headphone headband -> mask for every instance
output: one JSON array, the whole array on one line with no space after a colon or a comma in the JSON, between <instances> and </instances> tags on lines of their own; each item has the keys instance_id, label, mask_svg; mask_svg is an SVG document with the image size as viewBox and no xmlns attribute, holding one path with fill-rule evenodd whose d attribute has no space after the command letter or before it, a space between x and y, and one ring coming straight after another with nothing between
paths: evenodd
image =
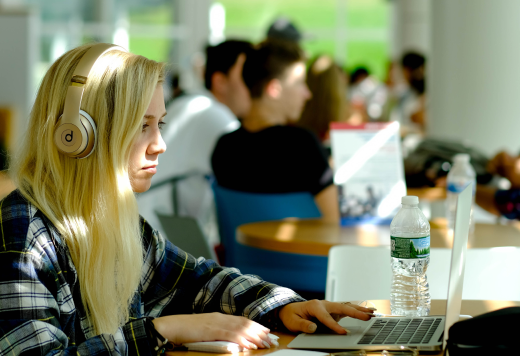
<instances>
[{"instance_id":1,"label":"headphone headband","mask_svg":"<svg viewBox=\"0 0 520 356\"><path fill-rule=\"evenodd\" d=\"M94 121L89 114L81 110L81 103L85 85L91 70L99 57L111 50L116 49L127 52L124 48L111 44L102 43L94 45L83 55L75 69L66 95L63 114L59 118L55 128L54 137L54 141L59 151L70 157L77 158L86 158L92 153L95 147L96 139L96 126Z\"/></svg>"},{"instance_id":2,"label":"headphone headband","mask_svg":"<svg viewBox=\"0 0 520 356\"><path fill-rule=\"evenodd\" d=\"M93 46L84 54L77 66L73 74L70 85L68 89L65 101L64 110L62 116L62 123L79 124L79 115L84 87L87 81L89 74L97 59L105 53L113 49L121 50L127 52L122 47L111 44L100 43Z\"/></svg>"}]
</instances>

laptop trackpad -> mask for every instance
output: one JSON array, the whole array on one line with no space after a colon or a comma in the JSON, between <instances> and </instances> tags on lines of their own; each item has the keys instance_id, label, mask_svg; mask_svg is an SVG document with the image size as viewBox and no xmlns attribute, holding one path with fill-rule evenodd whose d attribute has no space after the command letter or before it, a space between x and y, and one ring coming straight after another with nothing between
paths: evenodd
<instances>
[{"instance_id":1,"label":"laptop trackpad","mask_svg":"<svg viewBox=\"0 0 520 356\"><path fill-rule=\"evenodd\" d=\"M361 336L371 323L370 322L349 318L343 318L339 323L341 326L349 330L349 334L345 335L340 335L333 333L311 334L299 334L287 347L294 348L323 349L339 348L340 349L355 345Z\"/></svg>"}]
</instances>

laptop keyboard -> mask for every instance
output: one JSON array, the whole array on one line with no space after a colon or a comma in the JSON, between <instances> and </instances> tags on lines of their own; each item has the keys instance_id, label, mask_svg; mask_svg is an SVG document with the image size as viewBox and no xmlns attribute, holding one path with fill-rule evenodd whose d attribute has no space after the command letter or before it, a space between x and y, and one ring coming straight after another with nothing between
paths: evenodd
<instances>
[{"instance_id":1,"label":"laptop keyboard","mask_svg":"<svg viewBox=\"0 0 520 356\"><path fill-rule=\"evenodd\" d=\"M441 318L424 318L410 319L388 318L386 319L377 319L366 333L362 337L358 344L424 344L429 343L436 330L439 326L442 320Z\"/></svg>"}]
</instances>

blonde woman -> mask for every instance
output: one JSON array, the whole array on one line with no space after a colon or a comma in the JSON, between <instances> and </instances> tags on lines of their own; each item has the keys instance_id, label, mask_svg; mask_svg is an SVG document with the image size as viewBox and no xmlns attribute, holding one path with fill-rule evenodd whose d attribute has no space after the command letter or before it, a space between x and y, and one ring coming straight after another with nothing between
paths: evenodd
<instances>
[{"instance_id":1,"label":"blonde woman","mask_svg":"<svg viewBox=\"0 0 520 356\"><path fill-rule=\"evenodd\" d=\"M94 46L86 45L69 51L55 62L44 77L33 108L25 141L11 167L18 189L0 201L0 354L147 355L163 350L168 341L174 345L197 341L223 340L236 342L249 350L271 346L268 327L284 326L291 331L314 332L316 325L311 319L316 318L338 333L346 333L333 319L348 315L367 320L372 315L369 309L322 301L306 301L290 290L267 283L253 276L241 275L237 269L222 267L210 260L197 259L169 243L139 216L134 193L146 191L157 168L159 155L166 149L160 133L165 112L161 83L164 79L163 65L114 47L99 56L82 80L74 70ZM84 88L80 102L82 110L89 114L97 127L97 138L91 155L81 159L70 158L54 142L60 116L67 108L71 82ZM73 131L66 131L63 137L72 139Z\"/></svg>"}]
</instances>

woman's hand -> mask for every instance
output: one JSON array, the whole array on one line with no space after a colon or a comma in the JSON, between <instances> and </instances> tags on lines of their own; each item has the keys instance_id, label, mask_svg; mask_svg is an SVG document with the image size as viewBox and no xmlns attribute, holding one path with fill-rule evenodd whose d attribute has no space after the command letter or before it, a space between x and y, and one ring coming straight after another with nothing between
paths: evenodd
<instances>
[{"instance_id":1,"label":"woman's hand","mask_svg":"<svg viewBox=\"0 0 520 356\"><path fill-rule=\"evenodd\" d=\"M322 300L312 300L312 301L292 303L282 307L279 313L279 317L287 329L293 332L297 332L314 333L318 326L311 320L316 319L323 324L338 334L346 334L346 331L336 322L342 318L348 316L362 320L369 320L373 315L374 308L366 308L349 303L345 304L334 302L330 302Z\"/></svg>"},{"instance_id":2,"label":"woman's hand","mask_svg":"<svg viewBox=\"0 0 520 356\"><path fill-rule=\"evenodd\" d=\"M244 317L229 315L218 313L207 313L205 314L175 315L156 318L153 322L157 331L171 342L177 345L191 342L212 341L228 341L236 343L248 349L253 349L269 347L272 343L268 335L269 329L259 324Z\"/></svg>"}]
</instances>

